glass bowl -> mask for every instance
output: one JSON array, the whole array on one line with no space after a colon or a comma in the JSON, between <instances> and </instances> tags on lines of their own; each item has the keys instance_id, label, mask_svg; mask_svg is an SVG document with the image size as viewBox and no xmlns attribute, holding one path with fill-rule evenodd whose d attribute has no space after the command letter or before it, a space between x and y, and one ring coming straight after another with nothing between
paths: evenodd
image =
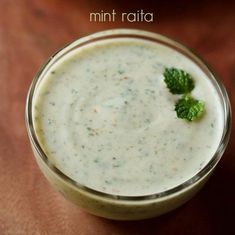
<instances>
[{"instance_id":1,"label":"glass bowl","mask_svg":"<svg viewBox=\"0 0 235 235\"><path fill-rule=\"evenodd\" d=\"M221 82L214 73L203 60L198 57L195 53L180 43L161 35L154 33L139 30L127 29L115 29L96 33L79 39L63 48L53 55L41 68L33 80L29 90L26 105L26 125L30 142L37 162L41 170L51 184L69 200L90 213L103 217L118 220L133 220L144 219L161 215L178 207L190 199L204 184L208 179L221 157L228 143L231 127L231 109L229 100L225 89ZM148 41L156 42L171 48L181 53L199 66L211 81L217 91L219 97L222 105L224 118L223 133L218 147L215 153L211 158L207 165L191 178L185 182L169 190L159 193L143 196L121 196L100 192L85 186L80 183L75 181L66 175L53 164L43 150L38 141L33 122L32 114L34 97L38 86L52 66L69 53L74 50L85 45L107 39L126 38L124 37L150 40Z\"/></svg>"}]
</instances>

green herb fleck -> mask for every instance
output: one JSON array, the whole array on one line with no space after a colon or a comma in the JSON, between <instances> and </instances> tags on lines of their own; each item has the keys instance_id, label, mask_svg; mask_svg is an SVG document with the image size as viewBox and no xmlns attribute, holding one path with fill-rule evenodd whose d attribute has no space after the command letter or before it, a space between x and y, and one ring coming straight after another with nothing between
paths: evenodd
<instances>
[{"instance_id":1,"label":"green herb fleck","mask_svg":"<svg viewBox=\"0 0 235 235\"><path fill-rule=\"evenodd\" d=\"M117 168L120 167L120 164L113 164L112 166L113 168Z\"/></svg>"},{"instance_id":2,"label":"green herb fleck","mask_svg":"<svg viewBox=\"0 0 235 235\"><path fill-rule=\"evenodd\" d=\"M176 94L186 94L190 92L194 89L194 82L190 74L180 69L172 68L165 68L164 75L165 79L164 80L167 86L171 93Z\"/></svg>"},{"instance_id":3,"label":"green herb fleck","mask_svg":"<svg viewBox=\"0 0 235 235\"><path fill-rule=\"evenodd\" d=\"M119 69L118 72L120 75L124 73L125 71L121 69Z\"/></svg>"},{"instance_id":4,"label":"green herb fleck","mask_svg":"<svg viewBox=\"0 0 235 235\"><path fill-rule=\"evenodd\" d=\"M203 101L197 100L192 97L188 95L186 95L182 97L184 98L179 99L175 106L175 110L178 118L185 119L189 121L193 121L200 118L203 114L205 109L205 105Z\"/></svg>"}]
</instances>

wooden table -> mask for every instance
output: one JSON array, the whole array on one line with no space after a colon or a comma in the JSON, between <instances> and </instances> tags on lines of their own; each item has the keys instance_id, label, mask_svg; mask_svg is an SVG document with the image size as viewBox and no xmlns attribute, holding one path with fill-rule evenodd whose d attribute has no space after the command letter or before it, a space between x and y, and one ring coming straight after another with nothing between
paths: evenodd
<instances>
[{"instance_id":1,"label":"wooden table","mask_svg":"<svg viewBox=\"0 0 235 235\"><path fill-rule=\"evenodd\" d=\"M64 0L0 0L0 148L0 234L42 234L117 235L145 235L158 234L162 235L175 234L180 235L235 234L235 181L234 134L232 133L231 140L226 152L214 174L204 189L188 203L180 208L164 216L144 221L132 222L117 222L96 217L86 213L67 201L48 184L38 168L29 145L24 122L24 114L26 94L33 77L44 61L53 53L65 44L85 35L108 28L125 27L139 28L164 34L181 41L201 54L217 72L227 89L233 106L235 97L235 4L221 3L216 1L204 3L199 2L190 4L185 1L175 1L176 3L168 3L149 1L136 1L128 4L124 1ZM89 23L89 13L104 10L110 11L114 9L118 12L131 12L142 8L148 12L154 11L155 17L154 23L123 23L119 21L102 23Z\"/></svg>"}]
</instances>

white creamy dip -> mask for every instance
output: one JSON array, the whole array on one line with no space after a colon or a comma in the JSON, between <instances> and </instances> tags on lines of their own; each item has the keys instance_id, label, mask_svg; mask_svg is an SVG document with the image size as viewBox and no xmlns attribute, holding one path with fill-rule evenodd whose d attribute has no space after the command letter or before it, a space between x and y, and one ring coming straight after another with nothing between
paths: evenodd
<instances>
[{"instance_id":1,"label":"white creamy dip","mask_svg":"<svg viewBox=\"0 0 235 235\"><path fill-rule=\"evenodd\" d=\"M117 195L136 196L158 193L174 187L188 180L200 171L210 160L218 147L223 129L223 111L217 92L211 82L200 68L185 56L165 46L145 40L139 39L123 38L105 40L84 46L70 53L53 66L41 82L36 92L33 104L33 117L36 134L42 148L49 158L62 172L81 184L96 190ZM190 122L177 118L174 109L175 102L180 96L171 94L165 85L163 74L165 67L175 67L187 71L193 78L195 82L195 88L192 92L193 97L204 101L206 112L200 120L195 122Z\"/></svg>"}]
</instances>

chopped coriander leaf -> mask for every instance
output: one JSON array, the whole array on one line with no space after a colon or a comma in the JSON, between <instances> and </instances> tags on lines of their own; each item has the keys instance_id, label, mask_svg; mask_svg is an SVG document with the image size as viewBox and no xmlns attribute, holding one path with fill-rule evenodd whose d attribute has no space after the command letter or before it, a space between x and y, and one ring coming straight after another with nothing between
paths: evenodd
<instances>
[{"instance_id":1,"label":"chopped coriander leaf","mask_svg":"<svg viewBox=\"0 0 235 235\"><path fill-rule=\"evenodd\" d=\"M194 89L194 82L190 74L180 69L172 68L165 68L164 75L165 79L164 80L167 86L171 93L176 94L186 94L190 92Z\"/></svg>"},{"instance_id":2,"label":"chopped coriander leaf","mask_svg":"<svg viewBox=\"0 0 235 235\"><path fill-rule=\"evenodd\" d=\"M203 101L197 100L192 97L188 95L186 95L182 97L184 98L179 99L175 106L175 110L178 118L185 119L189 121L193 121L200 118L203 114L205 109L205 105Z\"/></svg>"}]
</instances>

